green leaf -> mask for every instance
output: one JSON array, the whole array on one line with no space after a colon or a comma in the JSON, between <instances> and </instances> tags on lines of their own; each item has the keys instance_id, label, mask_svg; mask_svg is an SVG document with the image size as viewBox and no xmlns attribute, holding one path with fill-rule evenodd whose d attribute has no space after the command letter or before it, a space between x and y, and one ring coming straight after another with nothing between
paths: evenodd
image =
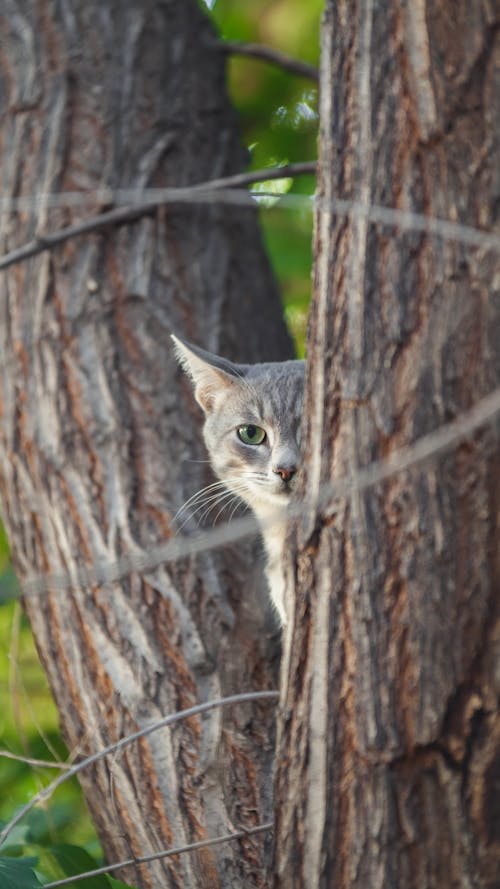
<instances>
[{"instance_id":1,"label":"green leaf","mask_svg":"<svg viewBox=\"0 0 500 889\"><path fill-rule=\"evenodd\" d=\"M36 863L36 858L23 858L19 859L2 856L0 859L0 889L38 889L42 885L35 873L33 868Z\"/></svg>"},{"instance_id":2,"label":"green leaf","mask_svg":"<svg viewBox=\"0 0 500 889\"><path fill-rule=\"evenodd\" d=\"M99 865L86 850L79 846L68 844L60 844L52 846L47 850L56 862L62 872L62 876L75 876L96 869ZM109 877L105 875L90 877L84 881L74 884L74 887L81 887L81 889L110 889Z\"/></svg>"},{"instance_id":3,"label":"green leaf","mask_svg":"<svg viewBox=\"0 0 500 889\"><path fill-rule=\"evenodd\" d=\"M17 824L11 831L3 844L3 851L9 849L9 854L13 855L22 854L22 847L27 844L29 837L29 826L25 824ZM0 822L1 829L5 826L3 822Z\"/></svg>"},{"instance_id":4,"label":"green leaf","mask_svg":"<svg viewBox=\"0 0 500 889\"><path fill-rule=\"evenodd\" d=\"M15 600L19 598L19 585L14 570L9 566L7 564L0 575L0 605L11 600Z\"/></svg>"},{"instance_id":5,"label":"green leaf","mask_svg":"<svg viewBox=\"0 0 500 889\"><path fill-rule=\"evenodd\" d=\"M263 181L254 185L251 190L252 194L262 206L269 207L273 206L283 194L289 192L293 184L293 178L285 177L281 179Z\"/></svg>"},{"instance_id":6,"label":"green leaf","mask_svg":"<svg viewBox=\"0 0 500 889\"><path fill-rule=\"evenodd\" d=\"M7 563L9 559L9 548L7 538L2 524L0 522L0 574L4 570Z\"/></svg>"},{"instance_id":7,"label":"green leaf","mask_svg":"<svg viewBox=\"0 0 500 889\"><path fill-rule=\"evenodd\" d=\"M101 865L82 847L70 844L58 844L45 849L41 855L42 867L46 872L51 874L50 880L58 879L64 877L76 876L95 869ZM134 888L107 874L97 875L72 884L68 884L68 889L132 889ZM1 882L0 889L3 889Z\"/></svg>"}]
</instances>

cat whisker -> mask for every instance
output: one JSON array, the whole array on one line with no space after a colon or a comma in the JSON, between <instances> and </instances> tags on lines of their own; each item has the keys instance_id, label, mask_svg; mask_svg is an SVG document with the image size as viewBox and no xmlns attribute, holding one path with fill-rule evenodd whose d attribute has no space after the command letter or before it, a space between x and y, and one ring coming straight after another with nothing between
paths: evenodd
<instances>
[{"instance_id":1,"label":"cat whisker","mask_svg":"<svg viewBox=\"0 0 500 889\"><path fill-rule=\"evenodd\" d=\"M174 516L174 520L177 524L177 534L181 531L189 520L193 518L199 510L203 509L210 500L218 498L226 489L221 481L212 485L207 486L194 494L182 505Z\"/></svg>"},{"instance_id":2,"label":"cat whisker","mask_svg":"<svg viewBox=\"0 0 500 889\"><path fill-rule=\"evenodd\" d=\"M205 502L199 509L205 507L198 520L201 522L205 520L211 512L226 500L232 500L235 496L232 491L225 490L225 491Z\"/></svg>"},{"instance_id":3,"label":"cat whisker","mask_svg":"<svg viewBox=\"0 0 500 889\"><path fill-rule=\"evenodd\" d=\"M186 513L187 513L184 520L177 530L180 532L187 522L203 510L199 518L200 522L204 520L210 513L214 509L224 500L229 498L232 504L233 498L238 500L236 506L239 501L239 493L245 493L245 483L239 478L234 479L228 479L227 482L215 482L203 488L194 494L180 507L175 516L176 520ZM231 483L231 489L228 489L227 483ZM229 505L225 504L224 508Z\"/></svg>"},{"instance_id":4,"label":"cat whisker","mask_svg":"<svg viewBox=\"0 0 500 889\"><path fill-rule=\"evenodd\" d=\"M187 512L188 513L182 522L177 528L177 533L180 533L190 521L194 521L198 526L202 523L205 515L209 513L211 509L215 508L221 496L224 496L220 494L215 498L214 496L214 502L207 507L207 501L203 501L195 510ZM205 510L202 513L201 510ZM197 514L201 512L201 515Z\"/></svg>"},{"instance_id":5,"label":"cat whisker","mask_svg":"<svg viewBox=\"0 0 500 889\"><path fill-rule=\"evenodd\" d=\"M285 579L279 557L286 547L287 494L293 487L283 483L291 480L293 473L279 468L298 461L300 441L300 418L303 403L305 366L303 361L267 362L260 364L237 364L189 345L174 337L176 355L194 385L195 395L205 413L204 439L212 467L224 482L216 482L192 495L176 514L186 521L202 521L214 515L214 525L224 514L231 521L243 499L242 509L251 509L261 527L262 539L267 556L266 575L272 600L282 626L286 623L285 597L286 593ZM261 450L241 448L235 440L235 431L241 431L238 424L252 426L264 433L261 443L267 438L267 445ZM225 394L222 400L205 397L214 392ZM271 527L268 521L276 515L276 521ZM234 476L225 474L229 467Z\"/></svg>"},{"instance_id":6,"label":"cat whisker","mask_svg":"<svg viewBox=\"0 0 500 889\"><path fill-rule=\"evenodd\" d=\"M194 505L199 498L211 491L215 489L222 489L226 487L224 483L220 481L218 481L206 486L196 492L190 497L185 502L178 510L175 515L173 519L177 519L180 515L183 512L190 506Z\"/></svg>"},{"instance_id":7,"label":"cat whisker","mask_svg":"<svg viewBox=\"0 0 500 889\"><path fill-rule=\"evenodd\" d=\"M242 506L242 511L244 512L248 511L249 507L247 503L238 498L235 498L235 505L232 510L230 514L228 519L228 523L230 523L235 513L240 505Z\"/></svg>"},{"instance_id":8,"label":"cat whisker","mask_svg":"<svg viewBox=\"0 0 500 889\"><path fill-rule=\"evenodd\" d=\"M214 519L213 524L215 524L220 515L234 503L235 503L235 510L241 502L239 494L232 491L227 491L225 495L221 495L215 502L210 505L200 518L200 521L204 521L217 506L221 506ZM225 500L228 501L224 503Z\"/></svg>"},{"instance_id":9,"label":"cat whisker","mask_svg":"<svg viewBox=\"0 0 500 889\"><path fill-rule=\"evenodd\" d=\"M245 491L245 484L243 480L239 478L228 478L228 479L213 486L213 490L203 489L199 493L189 506L194 506L201 495L204 495L204 501L199 505L203 505L203 502L208 503L211 499L215 499L222 493L236 493ZM209 496L205 498L205 494L209 494Z\"/></svg>"},{"instance_id":10,"label":"cat whisker","mask_svg":"<svg viewBox=\"0 0 500 889\"><path fill-rule=\"evenodd\" d=\"M229 517L228 524L238 507L242 502L238 496L234 496L234 497L222 506L217 513L212 524L215 525L219 517L223 514L225 510L230 508L234 504L233 508Z\"/></svg>"},{"instance_id":11,"label":"cat whisker","mask_svg":"<svg viewBox=\"0 0 500 889\"><path fill-rule=\"evenodd\" d=\"M194 384L195 394L205 413L204 437L212 467L225 482L215 482L191 496L176 514L188 521L203 521L213 514L215 523L226 513L231 521L238 507L251 510L261 525L262 537L267 556L266 574L272 599L282 625L286 622L285 595L286 591L279 556L284 550L286 542L285 532L287 508L285 493L292 487L282 483L293 475L279 470L276 475L273 471L284 459L296 461L300 443L300 419L304 388L304 362L294 361L239 365L186 344L174 337L177 357ZM236 444L234 436L238 423L256 426L268 435L267 446L260 450L238 450L239 460L234 459ZM204 397L209 387L212 392L225 392L224 404ZM271 509L276 513L276 525L268 526ZM230 465L232 476L226 474Z\"/></svg>"}]
</instances>

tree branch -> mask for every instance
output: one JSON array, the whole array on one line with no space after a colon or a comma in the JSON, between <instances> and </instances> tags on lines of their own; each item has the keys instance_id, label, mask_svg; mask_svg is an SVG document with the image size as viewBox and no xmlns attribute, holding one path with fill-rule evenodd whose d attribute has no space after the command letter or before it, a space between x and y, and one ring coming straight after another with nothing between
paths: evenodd
<instances>
[{"instance_id":1,"label":"tree branch","mask_svg":"<svg viewBox=\"0 0 500 889\"><path fill-rule=\"evenodd\" d=\"M237 694L216 700L209 701L166 716L150 725L103 748L94 754L78 762L31 798L16 814L0 833L0 848L16 825L39 802L47 800L60 785L84 769L102 759L111 753L117 752L139 739L145 737L153 732L193 716L201 714L213 709L233 704L264 700L273 700L279 697L279 691L267 690L269 691L250 692Z\"/></svg>"},{"instance_id":2,"label":"tree branch","mask_svg":"<svg viewBox=\"0 0 500 889\"><path fill-rule=\"evenodd\" d=\"M19 755L7 750L2 749L0 752L0 758L8 758L29 765L36 767L51 768L62 770L68 770L72 768L72 764L55 761L48 761Z\"/></svg>"},{"instance_id":3,"label":"tree branch","mask_svg":"<svg viewBox=\"0 0 500 889\"><path fill-rule=\"evenodd\" d=\"M296 59L270 47L264 45L252 43L243 43L231 41L222 41L217 43L220 50L229 55L239 55L253 58L268 62L278 66L294 74L319 82L319 72L317 68L301 60Z\"/></svg>"},{"instance_id":4,"label":"tree branch","mask_svg":"<svg viewBox=\"0 0 500 889\"><path fill-rule=\"evenodd\" d=\"M157 852L147 855L128 859L88 871L80 874L44 884L44 889L56 889L88 878L110 873L119 869L145 863L183 853L223 843L270 830L273 826L273 822L267 822L260 825L206 840L203 840Z\"/></svg>"},{"instance_id":5,"label":"tree branch","mask_svg":"<svg viewBox=\"0 0 500 889\"><path fill-rule=\"evenodd\" d=\"M382 458L352 472L332 484L324 485L319 500L305 499L289 506L288 517L298 517L307 509L329 508L336 499L350 496L355 492L363 491L393 476L448 450L454 444L488 423L500 413L500 387L497 387L467 411L407 446L394 451L387 457ZM116 582L132 571L151 572L161 564L175 561L183 557L196 555L259 533L272 526L272 516L260 529L253 515L236 519L232 523L205 530L194 536L180 536L154 547L144 556L123 556L113 563L106 564L95 563L82 570L77 579L69 575L41 574L23 582L21 592L23 596L34 596L50 591L69 591L77 585L84 587L88 585Z\"/></svg>"},{"instance_id":6,"label":"tree branch","mask_svg":"<svg viewBox=\"0 0 500 889\"><path fill-rule=\"evenodd\" d=\"M54 232L40 235L30 242L0 257L0 271L18 262L39 254L81 234L97 231L108 226L131 222L154 211L159 206L189 200L208 195L215 191L228 188L238 188L258 182L316 173L316 161L289 164L280 167L242 173L180 188L165 188L157 198L132 206L119 207L92 217L79 223L60 229ZM109 200L111 203L115 194L109 191ZM10 205L13 210L16 205L13 200ZM38 203L43 203L39 197Z\"/></svg>"}]
</instances>

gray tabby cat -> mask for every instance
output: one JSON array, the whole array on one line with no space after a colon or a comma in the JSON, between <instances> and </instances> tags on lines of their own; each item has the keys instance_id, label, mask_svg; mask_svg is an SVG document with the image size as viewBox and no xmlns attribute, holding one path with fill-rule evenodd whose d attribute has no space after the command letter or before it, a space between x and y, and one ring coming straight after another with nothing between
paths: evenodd
<instances>
[{"instance_id":1,"label":"gray tabby cat","mask_svg":"<svg viewBox=\"0 0 500 889\"><path fill-rule=\"evenodd\" d=\"M297 360L249 365L236 364L187 343L172 334L177 358L194 383L195 397L205 413L204 439L214 472L221 481L191 498L198 503L198 497L207 495L203 502L207 504L209 495L219 505L221 487L240 498L251 508L262 527L262 535L267 557L266 575L272 600L283 626L286 621L282 560L286 529L286 516L290 495L294 488L299 458L299 440L304 388L304 362Z\"/></svg>"}]
</instances>

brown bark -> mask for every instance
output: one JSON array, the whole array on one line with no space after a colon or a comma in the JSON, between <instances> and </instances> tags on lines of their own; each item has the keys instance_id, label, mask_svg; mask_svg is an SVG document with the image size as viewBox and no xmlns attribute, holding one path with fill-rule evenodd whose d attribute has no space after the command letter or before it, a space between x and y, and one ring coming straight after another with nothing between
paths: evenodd
<instances>
[{"instance_id":1,"label":"brown bark","mask_svg":"<svg viewBox=\"0 0 500 889\"><path fill-rule=\"evenodd\" d=\"M2 273L0 293L0 487L4 517L20 582L40 573L70 574L76 587L63 594L52 591L25 601L41 659L47 672L69 749L89 754L169 712L232 692L276 686L276 642L271 639L253 544L242 545L234 552L217 552L148 572L133 571L120 583L79 587L77 571L127 555L137 558L172 535L172 515L188 496L209 481L200 434L200 417L188 385L172 359L169 330L238 360L287 357L291 350L276 291L259 239L254 210L214 205L161 209L138 221L69 242ZM188 184L241 170L246 160L225 93L223 63L208 22L195 1L119 0L62 4L14 0L1 9L1 195L18 196L50 191ZM118 860L256 824L269 817L274 707L269 703L217 711L161 731L83 773L82 787L109 861ZM266 838L258 834L241 841L127 870L124 878L142 887L264 887ZM83 216L82 210L37 208L0 217L2 253ZM104 209L89 200L88 214Z\"/></svg>"},{"instance_id":2,"label":"brown bark","mask_svg":"<svg viewBox=\"0 0 500 889\"><path fill-rule=\"evenodd\" d=\"M500 630L498 531L500 502L499 424L495 421L442 454L373 488L305 513L292 532L289 576L296 593L293 632L285 643L276 804L276 887L358 889L480 889L500 887L500 738L498 661ZM308 456L301 493L313 497L357 468L388 455L456 417L500 384L500 308L497 253L337 216L320 207L316 219L316 265L311 329L305 449ZM379 4L328 0L322 34L320 174L319 199L344 198L396 207L499 231L498 164L500 141L500 21L492 3L433 0Z\"/></svg>"}]
</instances>

